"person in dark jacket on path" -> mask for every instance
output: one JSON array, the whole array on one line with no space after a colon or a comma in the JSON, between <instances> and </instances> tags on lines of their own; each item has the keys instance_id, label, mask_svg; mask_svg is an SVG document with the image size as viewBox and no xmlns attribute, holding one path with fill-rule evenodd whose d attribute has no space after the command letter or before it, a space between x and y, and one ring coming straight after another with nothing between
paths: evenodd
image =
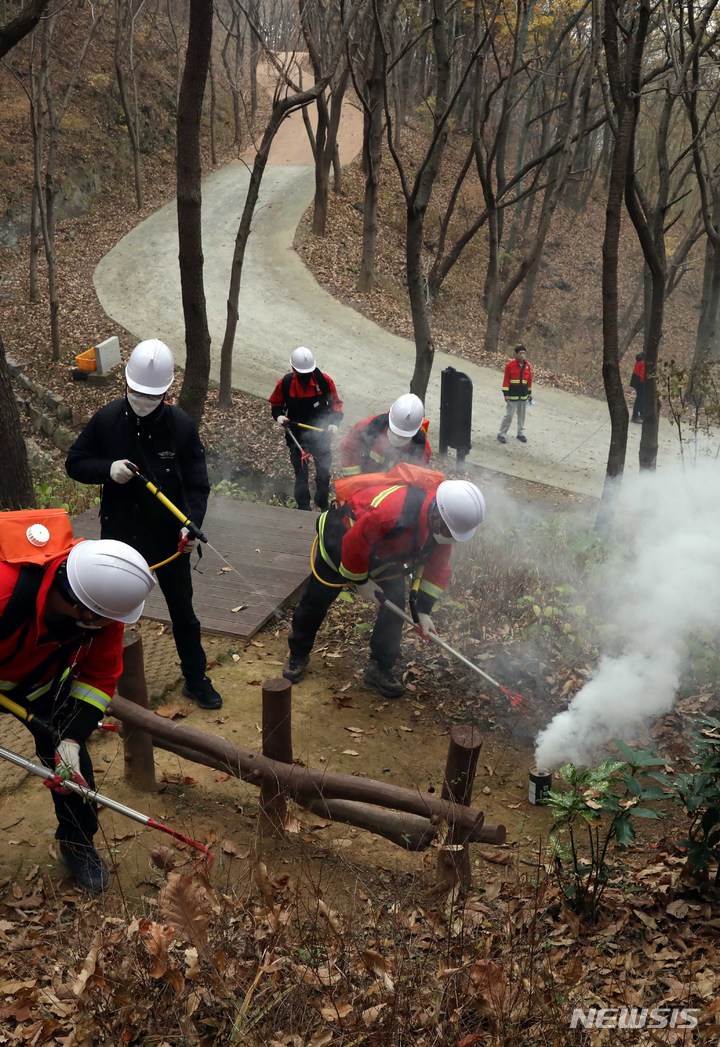
<instances>
[{"instance_id":1,"label":"person in dark jacket on path","mask_svg":"<svg viewBox=\"0 0 720 1047\"><path fill-rule=\"evenodd\" d=\"M389 412L365 418L353 425L344 438L340 447L340 464L343 477L373 472L387 471L399 462L403 461L422 466L428 465L431 451L427 435L428 421L424 416L423 402L415 394L407 393L397 398L391 406Z\"/></svg>"},{"instance_id":2,"label":"person in dark jacket on path","mask_svg":"<svg viewBox=\"0 0 720 1047\"><path fill-rule=\"evenodd\" d=\"M313 353L307 347L299 346L291 354L291 370L278 381L269 399L273 418L277 424L286 429L286 440L295 477L294 494L298 509L309 511L311 507L308 462L309 457L313 458L315 466L315 505L322 511L328 509L332 462L331 435L336 434L343 415L343 406L332 378L317 367Z\"/></svg>"},{"instance_id":3,"label":"person in dark jacket on path","mask_svg":"<svg viewBox=\"0 0 720 1047\"><path fill-rule=\"evenodd\" d=\"M204 709L219 709L223 701L206 674L207 661L201 640L201 625L194 611L190 555L196 543L170 512L146 488L130 466L135 466L200 528L203 523L210 491L204 449L195 423L184 411L165 402L165 395L174 378L174 362L171 350L156 338L141 342L132 352L125 371L127 394L99 409L71 447L66 460L67 475L82 483L102 485L101 508L101 536L126 542L141 553L151 566L163 562L181 547L183 554L155 571L158 583L165 597L184 679L183 694Z\"/></svg>"},{"instance_id":4,"label":"person in dark jacket on path","mask_svg":"<svg viewBox=\"0 0 720 1047\"><path fill-rule=\"evenodd\" d=\"M526 360L526 349L524 345L520 344L514 348L514 358L506 362L502 390L505 400L506 408L497 437L498 442L504 444L513 419L517 414L517 440L526 444L525 425L526 408L528 401L532 404L532 371L530 363Z\"/></svg>"}]
</instances>

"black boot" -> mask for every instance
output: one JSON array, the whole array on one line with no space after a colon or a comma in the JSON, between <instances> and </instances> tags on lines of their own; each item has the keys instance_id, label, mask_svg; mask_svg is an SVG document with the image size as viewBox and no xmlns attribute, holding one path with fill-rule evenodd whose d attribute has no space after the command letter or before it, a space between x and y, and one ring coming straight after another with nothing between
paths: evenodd
<instances>
[{"instance_id":1,"label":"black boot","mask_svg":"<svg viewBox=\"0 0 720 1047\"><path fill-rule=\"evenodd\" d=\"M109 873L105 863L91 843L83 844L59 841L59 858L72 874L78 887L90 894L99 894L107 890L109 886Z\"/></svg>"},{"instance_id":2,"label":"black boot","mask_svg":"<svg viewBox=\"0 0 720 1047\"><path fill-rule=\"evenodd\" d=\"M198 680L186 681L182 689L183 696L193 699L201 709L216 710L222 707L222 698L212 684L211 680L206 676Z\"/></svg>"},{"instance_id":3,"label":"black boot","mask_svg":"<svg viewBox=\"0 0 720 1047\"><path fill-rule=\"evenodd\" d=\"M382 668L375 659L371 659L364 672L363 681L366 685L375 689L386 698L399 698L404 692L406 687L393 674L391 669Z\"/></svg>"}]
</instances>

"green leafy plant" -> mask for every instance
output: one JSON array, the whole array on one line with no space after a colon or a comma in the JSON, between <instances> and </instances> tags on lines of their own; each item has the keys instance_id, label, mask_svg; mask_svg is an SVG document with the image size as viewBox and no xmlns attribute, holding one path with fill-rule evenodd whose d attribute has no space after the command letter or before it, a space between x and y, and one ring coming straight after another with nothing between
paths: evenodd
<instances>
[{"instance_id":1,"label":"green leafy plant","mask_svg":"<svg viewBox=\"0 0 720 1047\"><path fill-rule=\"evenodd\" d=\"M720 886L720 720L710 717L704 717L700 719L701 728L693 737L696 753L695 768L694 772L678 775L673 782L675 793L689 817L688 836L677 843L686 850L689 872L698 879L708 879L711 866L716 865L714 883Z\"/></svg>"},{"instance_id":2,"label":"green leafy plant","mask_svg":"<svg viewBox=\"0 0 720 1047\"><path fill-rule=\"evenodd\" d=\"M645 804L666 798L668 781L664 774L649 769L665 765L649 751L635 751L619 740L615 744L621 759L604 760L597 768L581 769L568 763L557 772L567 787L561 791L551 790L547 802L553 813L554 823L550 836L556 873L562 891L572 909L586 922L596 922L602 898L609 884L618 877L620 869L609 861L612 843L624 851L635 838L634 818L659 818L659 813Z\"/></svg>"},{"instance_id":3,"label":"green leafy plant","mask_svg":"<svg viewBox=\"0 0 720 1047\"><path fill-rule=\"evenodd\" d=\"M718 365L710 363L699 364L692 367L679 367L673 359L660 368L658 375L658 390L678 438L681 456L684 462L686 448L692 452L694 462L702 452L713 458L717 457L717 433L720 426L720 383L718 379Z\"/></svg>"}]
</instances>

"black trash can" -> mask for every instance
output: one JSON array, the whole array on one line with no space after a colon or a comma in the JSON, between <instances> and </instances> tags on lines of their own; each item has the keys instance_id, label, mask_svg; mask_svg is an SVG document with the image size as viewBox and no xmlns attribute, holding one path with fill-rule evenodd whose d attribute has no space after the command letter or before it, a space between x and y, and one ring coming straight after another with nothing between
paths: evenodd
<instances>
[{"instance_id":1,"label":"black trash can","mask_svg":"<svg viewBox=\"0 0 720 1047\"><path fill-rule=\"evenodd\" d=\"M452 367L447 367L441 373L441 389L439 451L441 455L446 455L449 447L456 449L458 467L462 466L471 446L472 402L473 388L471 379L465 374Z\"/></svg>"}]
</instances>

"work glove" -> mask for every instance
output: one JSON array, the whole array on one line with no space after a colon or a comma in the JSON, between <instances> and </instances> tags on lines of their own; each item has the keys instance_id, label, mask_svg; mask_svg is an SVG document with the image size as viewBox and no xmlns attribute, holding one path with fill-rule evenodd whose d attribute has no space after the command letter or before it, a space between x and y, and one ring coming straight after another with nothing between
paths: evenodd
<instances>
[{"instance_id":1,"label":"work glove","mask_svg":"<svg viewBox=\"0 0 720 1047\"><path fill-rule=\"evenodd\" d=\"M72 739L64 739L58 743L55 755L55 778L46 780L44 784L52 791L62 795L68 794L72 791L62 786L62 782L69 780L89 788L87 782L80 772L80 744Z\"/></svg>"},{"instance_id":2,"label":"work glove","mask_svg":"<svg viewBox=\"0 0 720 1047\"><path fill-rule=\"evenodd\" d=\"M126 460L118 460L111 463L110 474L110 478L115 482L119 484L125 484L134 478L136 474L130 467L130 463Z\"/></svg>"},{"instance_id":3,"label":"work glove","mask_svg":"<svg viewBox=\"0 0 720 1047\"><path fill-rule=\"evenodd\" d=\"M276 424L282 427L290 423L290 419L284 415L279 415L276 419Z\"/></svg>"},{"instance_id":4,"label":"work glove","mask_svg":"<svg viewBox=\"0 0 720 1047\"><path fill-rule=\"evenodd\" d=\"M368 579L364 582L356 585L357 591L367 601L381 606L384 601L384 593L381 587L371 579Z\"/></svg>"},{"instance_id":5,"label":"work glove","mask_svg":"<svg viewBox=\"0 0 720 1047\"><path fill-rule=\"evenodd\" d=\"M337 434L338 430L338 426L334 424L329 424L327 427L327 432L331 434Z\"/></svg>"},{"instance_id":6,"label":"work glove","mask_svg":"<svg viewBox=\"0 0 720 1047\"><path fill-rule=\"evenodd\" d=\"M196 547L197 541L194 537L191 536L187 527L183 527L181 531L181 536L178 545L178 552L190 555Z\"/></svg>"},{"instance_id":7,"label":"work glove","mask_svg":"<svg viewBox=\"0 0 720 1047\"><path fill-rule=\"evenodd\" d=\"M418 615L418 623L421 637L426 641L430 639L430 634L437 636L437 631L429 614L421 612Z\"/></svg>"}]
</instances>

